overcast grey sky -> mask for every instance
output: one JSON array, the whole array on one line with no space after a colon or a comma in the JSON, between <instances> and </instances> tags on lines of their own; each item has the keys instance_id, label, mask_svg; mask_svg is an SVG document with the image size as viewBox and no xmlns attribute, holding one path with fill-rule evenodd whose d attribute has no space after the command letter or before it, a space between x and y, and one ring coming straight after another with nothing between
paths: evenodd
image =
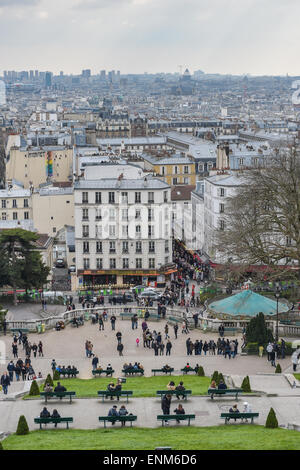
<instances>
[{"instance_id":1,"label":"overcast grey sky","mask_svg":"<svg viewBox=\"0 0 300 470\"><path fill-rule=\"evenodd\" d=\"M83 68L91 68L93 75L103 69L116 69L124 73L179 72L179 64L193 71L199 69L207 73L258 74L281 74L300 75L299 51L300 43L300 0L0 0L0 71L29 69L50 70L56 73L62 70L66 73L80 73Z\"/></svg>"}]
</instances>

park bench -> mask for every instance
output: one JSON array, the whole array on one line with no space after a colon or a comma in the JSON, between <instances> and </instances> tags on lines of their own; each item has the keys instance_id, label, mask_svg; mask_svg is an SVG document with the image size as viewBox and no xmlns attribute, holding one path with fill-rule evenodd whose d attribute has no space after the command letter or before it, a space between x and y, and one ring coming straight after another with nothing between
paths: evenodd
<instances>
[{"instance_id":1,"label":"park bench","mask_svg":"<svg viewBox=\"0 0 300 470\"><path fill-rule=\"evenodd\" d=\"M105 373L106 375L107 376L111 376L112 378L112 376L115 371L112 368L111 370L103 369L99 370L95 369L97 370L92 370L92 374L95 376L100 375L100 376Z\"/></svg>"},{"instance_id":2,"label":"park bench","mask_svg":"<svg viewBox=\"0 0 300 470\"><path fill-rule=\"evenodd\" d=\"M217 395L221 396L222 395L231 395L229 396L235 395L235 399L238 400L238 396L240 392L241 393L244 391L241 389L208 389L208 396L209 394L212 400L216 394Z\"/></svg>"},{"instance_id":3,"label":"park bench","mask_svg":"<svg viewBox=\"0 0 300 470\"><path fill-rule=\"evenodd\" d=\"M225 419L225 424L227 424L231 418L235 420L238 419L251 419L251 424L253 424L253 420L254 418L259 416L259 413L239 413L235 412L233 413L227 412L229 413L221 413L220 419Z\"/></svg>"},{"instance_id":4,"label":"park bench","mask_svg":"<svg viewBox=\"0 0 300 470\"><path fill-rule=\"evenodd\" d=\"M124 318L128 318L131 319L134 314L130 312L123 312L119 314L121 315L120 316L123 321Z\"/></svg>"},{"instance_id":5,"label":"park bench","mask_svg":"<svg viewBox=\"0 0 300 470\"><path fill-rule=\"evenodd\" d=\"M139 369L129 368L131 369L129 369L124 370L123 368L122 373L126 374L125 375L125 376L129 374L132 374L130 375L141 373L139 374L144 375L144 369Z\"/></svg>"},{"instance_id":6,"label":"park bench","mask_svg":"<svg viewBox=\"0 0 300 470\"><path fill-rule=\"evenodd\" d=\"M67 391L63 392L40 392L40 396L45 398L45 404L49 398L53 398L56 397L61 399L67 397L69 397L70 401L71 404L72 400L72 397L76 396L76 392L74 391Z\"/></svg>"},{"instance_id":7,"label":"park bench","mask_svg":"<svg viewBox=\"0 0 300 470\"><path fill-rule=\"evenodd\" d=\"M161 400L162 399L164 395L169 395L167 394L174 395L180 395L180 396L184 395L184 399L187 400L187 396L192 394L192 391L190 390L164 390L162 391L160 390L156 392L156 396L161 396Z\"/></svg>"},{"instance_id":8,"label":"park bench","mask_svg":"<svg viewBox=\"0 0 300 470\"><path fill-rule=\"evenodd\" d=\"M161 369L152 369L151 371L154 375L155 377L156 373L157 373L161 372L166 374L170 374L171 376L171 374L174 370L174 368L170 368L169 370L164 370L163 368Z\"/></svg>"},{"instance_id":9,"label":"park bench","mask_svg":"<svg viewBox=\"0 0 300 470\"><path fill-rule=\"evenodd\" d=\"M195 419L195 414L176 415L176 414L174 415L159 415L157 416L157 420L161 420L162 422L162 426L164 426L165 421L172 421L170 420L179 421L188 421L188 426L190 425L190 421Z\"/></svg>"},{"instance_id":10,"label":"park bench","mask_svg":"<svg viewBox=\"0 0 300 470\"><path fill-rule=\"evenodd\" d=\"M106 428L106 422L114 422L118 421L122 423L124 421L126 426L126 422L130 422L132 428L132 422L137 420L137 416L133 415L128 415L126 416L115 416L117 417L109 416L105 416L103 417L101 416L98 418L100 422L104 422L104 428Z\"/></svg>"},{"instance_id":11,"label":"park bench","mask_svg":"<svg viewBox=\"0 0 300 470\"><path fill-rule=\"evenodd\" d=\"M50 418L35 418L34 421L35 423L40 425L40 429L42 429L42 424L44 424L46 425L50 423L57 424L62 423L66 423L66 426L68 430L69 428L69 422L73 422L73 417L66 417L54 418L48 417Z\"/></svg>"},{"instance_id":12,"label":"park bench","mask_svg":"<svg viewBox=\"0 0 300 470\"><path fill-rule=\"evenodd\" d=\"M65 370L66 371L60 371L59 373L61 377L62 375L65 379L66 375L68 378L73 377L78 377L76 376L80 373L79 372L76 368L76 370L72 371L74 370L69 371Z\"/></svg>"},{"instance_id":13,"label":"park bench","mask_svg":"<svg viewBox=\"0 0 300 470\"><path fill-rule=\"evenodd\" d=\"M193 372L197 373L198 369L190 367L189 368L183 367L185 368L181 369L181 373L182 371L185 375L186 374L189 372Z\"/></svg>"},{"instance_id":14,"label":"park bench","mask_svg":"<svg viewBox=\"0 0 300 470\"><path fill-rule=\"evenodd\" d=\"M237 328L233 327L224 327L224 336L225 334L225 333L229 333L235 335L237 331Z\"/></svg>"},{"instance_id":15,"label":"park bench","mask_svg":"<svg viewBox=\"0 0 300 470\"><path fill-rule=\"evenodd\" d=\"M102 401L104 404L104 398L113 397L117 397L119 401L120 396L121 397L126 396L127 400L127 404L128 402L128 397L133 395L133 391L122 390L118 391L112 391L107 390L103 391L98 391L97 393L100 398L102 395Z\"/></svg>"},{"instance_id":16,"label":"park bench","mask_svg":"<svg viewBox=\"0 0 300 470\"><path fill-rule=\"evenodd\" d=\"M23 334L27 334L29 333L29 329L25 328L11 328L10 330L12 333L13 334L17 333L21 331Z\"/></svg>"},{"instance_id":17,"label":"park bench","mask_svg":"<svg viewBox=\"0 0 300 470\"><path fill-rule=\"evenodd\" d=\"M168 319L168 323L182 323L183 319L181 318L174 317L170 316Z\"/></svg>"}]
</instances>

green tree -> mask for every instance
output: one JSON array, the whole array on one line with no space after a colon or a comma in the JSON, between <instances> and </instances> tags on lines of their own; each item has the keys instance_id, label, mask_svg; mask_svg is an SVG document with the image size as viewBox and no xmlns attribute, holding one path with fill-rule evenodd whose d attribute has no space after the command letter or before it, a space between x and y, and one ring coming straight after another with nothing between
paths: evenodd
<instances>
[{"instance_id":1,"label":"green tree","mask_svg":"<svg viewBox=\"0 0 300 470\"><path fill-rule=\"evenodd\" d=\"M225 383L225 381L224 377L222 373L219 373L217 378L216 380L216 384L219 385L221 380Z\"/></svg>"},{"instance_id":2,"label":"green tree","mask_svg":"<svg viewBox=\"0 0 300 470\"><path fill-rule=\"evenodd\" d=\"M19 419L16 434L19 435L25 435L29 433L29 428L26 419L24 415L21 415Z\"/></svg>"},{"instance_id":3,"label":"green tree","mask_svg":"<svg viewBox=\"0 0 300 470\"><path fill-rule=\"evenodd\" d=\"M202 377L205 376L204 370L202 366L199 366L199 368L197 372L197 375Z\"/></svg>"},{"instance_id":4,"label":"green tree","mask_svg":"<svg viewBox=\"0 0 300 470\"><path fill-rule=\"evenodd\" d=\"M251 388L250 383L249 376L246 376L243 380L241 387L242 391L246 393L250 393L251 392Z\"/></svg>"},{"instance_id":5,"label":"green tree","mask_svg":"<svg viewBox=\"0 0 300 470\"><path fill-rule=\"evenodd\" d=\"M54 381L60 380L60 374L58 370L55 370L53 374L53 380L56 380Z\"/></svg>"},{"instance_id":6,"label":"green tree","mask_svg":"<svg viewBox=\"0 0 300 470\"><path fill-rule=\"evenodd\" d=\"M275 412L273 408L271 408L267 417L267 418L265 426L267 428L278 428L278 421Z\"/></svg>"},{"instance_id":7,"label":"green tree","mask_svg":"<svg viewBox=\"0 0 300 470\"><path fill-rule=\"evenodd\" d=\"M282 370L280 364L278 363L275 370L275 373L282 373Z\"/></svg>"},{"instance_id":8,"label":"green tree","mask_svg":"<svg viewBox=\"0 0 300 470\"><path fill-rule=\"evenodd\" d=\"M33 380L30 388L29 395L32 396L36 396L40 395L39 387L36 381L37 380Z\"/></svg>"},{"instance_id":9,"label":"green tree","mask_svg":"<svg viewBox=\"0 0 300 470\"><path fill-rule=\"evenodd\" d=\"M219 374L219 372L218 371L214 371L213 375L212 376L212 381L213 381L217 382Z\"/></svg>"},{"instance_id":10,"label":"green tree","mask_svg":"<svg viewBox=\"0 0 300 470\"><path fill-rule=\"evenodd\" d=\"M16 292L17 288L23 288L28 289L33 287L40 288L46 283L48 275L50 271L48 267L43 264L41 256L34 243L40 238L36 233L17 228L19 229L6 229L1 231L0 238L0 265L3 269L0 276L0 285L5 286L11 286L14 294L14 304L17 305L17 296Z\"/></svg>"},{"instance_id":11,"label":"green tree","mask_svg":"<svg viewBox=\"0 0 300 470\"><path fill-rule=\"evenodd\" d=\"M48 374L44 384L44 388L43 386L44 389L47 383L48 384L53 387L54 384L52 378L50 374Z\"/></svg>"},{"instance_id":12,"label":"green tree","mask_svg":"<svg viewBox=\"0 0 300 470\"><path fill-rule=\"evenodd\" d=\"M267 328L265 321L264 315L261 311L257 316L251 319L247 326L246 331L246 337L247 343L258 343L258 346L262 345L263 346L270 342L274 341L273 335L270 329Z\"/></svg>"}]
</instances>

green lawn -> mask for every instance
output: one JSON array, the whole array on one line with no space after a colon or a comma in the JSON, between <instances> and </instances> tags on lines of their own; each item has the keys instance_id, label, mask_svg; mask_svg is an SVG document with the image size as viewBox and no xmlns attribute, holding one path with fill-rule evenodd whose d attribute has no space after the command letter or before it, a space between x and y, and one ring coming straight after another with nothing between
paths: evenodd
<instances>
[{"instance_id":1,"label":"green lawn","mask_svg":"<svg viewBox=\"0 0 300 470\"><path fill-rule=\"evenodd\" d=\"M300 450L299 432L290 430L279 429L267 429L262 426L254 425L222 425L214 427L188 427L183 424L177 427L163 428L123 428L88 430L50 430L34 431L27 435L23 436L12 435L5 439L2 443L5 450L152 450L157 447L168 446L175 450Z\"/></svg>"},{"instance_id":2,"label":"green lawn","mask_svg":"<svg viewBox=\"0 0 300 470\"><path fill-rule=\"evenodd\" d=\"M192 376L186 375L180 376L164 376L142 377L131 377L126 379L126 383L122 387L123 390L132 390L134 394L134 397L149 397L156 396L156 390L165 390L168 383L172 379L177 386L182 380L186 389L191 389L193 395L206 395L211 381L211 377L201 377L194 375ZM87 380L74 378L60 380L61 384L65 386L68 391L75 391L78 397L97 397L97 390L106 390L108 383L112 381L116 384L116 379L106 378L97 378L99 377ZM39 390L43 391L43 385ZM26 399L30 398L27 394Z\"/></svg>"},{"instance_id":3,"label":"green lawn","mask_svg":"<svg viewBox=\"0 0 300 470\"><path fill-rule=\"evenodd\" d=\"M300 373L296 373L294 374L293 374L296 379L300 381Z\"/></svg>"}]
</instances>

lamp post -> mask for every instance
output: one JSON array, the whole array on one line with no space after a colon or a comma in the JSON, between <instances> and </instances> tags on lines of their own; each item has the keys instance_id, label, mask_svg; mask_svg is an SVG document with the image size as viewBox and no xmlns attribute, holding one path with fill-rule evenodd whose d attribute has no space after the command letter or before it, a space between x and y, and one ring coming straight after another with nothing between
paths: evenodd
<instances>
[{"instance_id":1,"label":"lamp post","mask_svg":"<svg viewBox=\"0 0 300 470\"><path fill-rule=\"evenodd\" d=\"M279 321L278 314L278 303L280 295L280 287L278 286L277 285L275 295L277 304L277 308L276 321L276 336L275 338L277 344L279 338L278 333L278 325Z\"/></svg>"}]
</instances>

